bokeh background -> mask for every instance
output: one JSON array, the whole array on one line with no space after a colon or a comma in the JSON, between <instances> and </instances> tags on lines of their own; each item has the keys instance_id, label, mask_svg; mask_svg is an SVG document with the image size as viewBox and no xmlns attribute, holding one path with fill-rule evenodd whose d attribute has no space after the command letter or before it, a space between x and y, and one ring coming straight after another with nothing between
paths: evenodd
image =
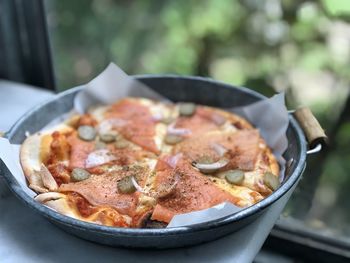
<instances>
[{"instance_id":1,"label":"bokeh background","mask_svg":"<svg viewBox=\"0 0 350 263\"><path fill-rule=\"evenodd\" d=\"M311 108L329 135L330 145L328 149L317 155L308 158L308 166L303 178L279 222L350 243L350 99L349 95L350 73L350 0L295 1L291 0L248 0L244 1L222 0L211 0L196 1L192 0L162 1L148 0L136 1L88 0L45 0L56 77L59 90L63 90L89 81L106 67L110 61L115 62L129 74L173 73L173 74L206 76L229 83L250 88L268 96L284 90L289 110L305 104Z\"/></svg>"}]
</instances>

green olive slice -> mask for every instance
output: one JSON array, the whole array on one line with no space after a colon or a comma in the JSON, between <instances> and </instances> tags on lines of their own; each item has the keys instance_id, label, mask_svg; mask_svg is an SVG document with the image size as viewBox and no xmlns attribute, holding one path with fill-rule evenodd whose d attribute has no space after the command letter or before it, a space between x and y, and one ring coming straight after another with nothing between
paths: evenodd
<instances>
[{"instance_id":1,"label":"green olive slice","mask_svg":"<svg viewBox=\"0 0 350 263\"><path fill-rule=\"evenodd\" d=\"M200 157L196 160L196 163L210 164L215 162L215 161L212 157L207 155L204 155Z\"/></svg>"},{"instance_id":2,"label":"green olive slice","mask_svg":"<svg viewBox=\"0 0 350 263\"><path fill-rule=\"evenodd\" d=\"M104 133L106 134L100 134L99 136L101 141L105 143L110 143L115 141L116 140L116 136L114 134L108 133Z\"/></svg>"},{"instance_id":3,"label":"green olive slice","mask_svg":"<svg viewBox=\"0 0 350 263\"><path fill-rule=\"evenodd\" d=\"M118 192L125 194L130 194L135 192L136 190L136 189L132 181L132 180L131 176L127 176L123 178L117 183L117 186Z\"/></svg>"},{"instance_id":4,"label":"green olive slice","mask_svg":"<svg viewBox=\"0 0 350 263\"><path fill-rule=\"evenodd\" d=\"M115 142L115 147L119 149L123 149L127 147L128 147L129 143L125 140L124 139L120 139Z\"/></svg>"},{"instance_id":5,"label":"green olive slice","mask_svg":"<svg viewBox=\"0 0 350 263\"><path fill-rule=\"evenodd\" d=\"M279 187L280 183L278 177L271 173L272 172L267 172L264 174L263 181L264 179L264 184L272 190L274 191Z\"/></svg>"},{"instance_id":6,"label":"green olive slice","mask_svg":"<svg viewBox=\"0 0 350 263\"><path fill-rule=\"evenodd\" d=\"M168 144L173 145L178 143L182 141L183 139L183 137L178 135L168 134L167 134L164 139L165 143Z\"/></svg>"},{"instance_id":7,"label":"green olive slice","mask_svg":"<svg viewBox=\"0 0 350 263\"><path fill-rule=\"evenodd\" d=\"M227 182L232 183L230 184L241 185L243 183L244 179L244 172L242 170L238 170L238 169L236 170L230 170L220 173L223 175Z\"/></svg>"},{"instance_id":8,"label":"green olive slice","mask_svg":"<svg viewBox=\"0 0 350 263\"><path fill-rule=\"evenodd\" d=\"M172 124L170 123L174 122L175 118L171 117L165 117L161 119L161 122L168 125L168 124Z\"/></svg>"},{"instance_id":9,"label":"green olive slice","mask_svg":"<svg viewBox=\"0 0 350 263\"><path fill-rule=\"evenodd\" d=\"M71 175L71 179L76 182L85 180L89 178L90 177L90 173L84 169L80 168L74 168L72 171Z\"/></svg>"},{"instance_id":10,"label":"green olive slice","mask_svg":"<svg viewBox=\"0 0 350 263\"><path fill-rule=\"evenodd\" d=\"M197 106L193 103L180 103L179 106L179 114L182 116L191 116L195 113L196 107Z\"/></svg>"},{"instance_id":11,"label":"green olive slice","mask_svg":"<svg viewBox=\"0 0 350 263\"><path fill-rule=\"evenodd\" d=\"M99 141L97 141L95 145L95 149L97 150L106 149L107 147L106 143Z\"/></svg>"},{"instance_id":12,"label":"green olive slice","mask_svg":"<svg viewBox=\"0 0 350 263\"><path fill-rule=\"evenodd\" d=\"M95 139L97 133L94 127L86 125L83 125L78 128L78 135L80 139L87 141L91 141Z\"/></svg>"}]
</instances>

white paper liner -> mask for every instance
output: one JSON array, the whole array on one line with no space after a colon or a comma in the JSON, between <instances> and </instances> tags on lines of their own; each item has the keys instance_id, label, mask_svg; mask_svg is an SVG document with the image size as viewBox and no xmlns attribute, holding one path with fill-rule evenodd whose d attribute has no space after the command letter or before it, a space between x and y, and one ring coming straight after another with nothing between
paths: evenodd
<instances>
[{"instance_id":1,"label":"white paper liner","mask_svg":"<svg viewBox=\"0 0 350 263\"><path fill-rule=\"evenodd\" d=\"M175 216L168 225L167 227L174 227L185 226L189 225L189 221L192 224L204 223L210 220L215 220L223 217L228 216L242 210L242 208L236 206L231 203L225 202L220 204L219 204L208 209L193 212Z\"/></svg>"},{"instance_id":2,"label":"white paper liner","mask_svg":"<svg viewBox=\"0 0 350 263\"><path fill-rule=\"evenodd\" d=\"M28 187L23 171L20 164L20 154L19 156L20 149L20 145L10 144L9 140L8 140L4 138L0 138L0 157L19 184L26 193L31 197L35 197L37 194Z\"/></svg>"},{"instance_id":3,"label":"white paper liner","mask_svg":"<svg viewBox=\"0 0 350 263\"><path fill-rule=\"evenodd\" d=\"M256 127L258 128L261 136L263 137L267 144L272 150L280 166L280 174L279 178L281 183L284 179L285 167L285 160L282 156L288 146L288 141L286 136L286 132L289 124L288 112L285 103L284 93L280 93L268 99L254 103L248 106L231 108L229 110L245 118Z\"/></svg>"},{"instance_id":4,"label":"white paper liner","mask_svg":"<svg viewBox=\"0 0 350 263\"><path fill-rule=\"evenodd\" d=\"M74 101L75 110L82 113L92 105L101 104L110 104L121 98L129 96L134 97L143 97L158 100L169 101L162 96L135 79L129 76L112 62L103 72L90 82L85 85L85 89L77 95ZM231 108L226 110L231 111L240 115L257 127L270 148L271 148L279 163L281 168L280 179L282 182L284 175L285 161L282 156L288 145L286 134L285 135L289 122L288 113L284 101L284 94L278 94L270 98L242 107ZM175 216L167 227L185 226L214 220L235 213L243 209L230 203L225 202L211 208ZM19 145L11 145L7 139L0 138L0 157L4 162L25 192L32 197L36 195L32 190L28 188L19 160ZM51 126L63 118L61 117L47 125L46 127Z\"/></svg>"},{"instance_id":5,"label":"white paper liner","mask_svg":"<svg viewBox=\"0 0 350 263\"><path fill-rule=\"evenodd\" d=\"M166 100L166 99L139 81L129 76L121 69L113 63L110 63L106 69L101 74L85 85L84 92L80 92L76 97L74 101L74 108L80 113L85 112L89 106L100 104L112 104L117 100L124 97L143 97L158 100Z\"/></svg>"}]
</instances>

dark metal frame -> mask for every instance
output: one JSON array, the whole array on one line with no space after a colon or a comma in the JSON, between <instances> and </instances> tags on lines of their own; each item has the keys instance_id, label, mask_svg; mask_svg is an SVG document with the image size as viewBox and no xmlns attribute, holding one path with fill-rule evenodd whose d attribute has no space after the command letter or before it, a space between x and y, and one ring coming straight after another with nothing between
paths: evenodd
<instances>
[{"instance_id":1,"label":"dark metal frame","mask_svg":"<svg viewBox=\"0 0 350 263\"><path fill-rule=\"evenodd\" d=\"M55 82L48 35L45 11L42 0L0 0L0 78L29 84L51 90L55 90Z\"/></svg>"},{"instance_id":2,"label":"dark metal frame","mask_svg":"<svg viewBox=\"0 0 350 263\"><path fill-rule=\"evenodd\" d=\"M280 220L274 227L264 244L262 249L273 252L273 253L282 254L292 258L298 262L311 262L326 263L330 262L334 263L341 262L350 262L350 246L348 242L339 239L323 236L315 232L316 231L300 228L296 228Z\"/></svg>"}]
</instances>

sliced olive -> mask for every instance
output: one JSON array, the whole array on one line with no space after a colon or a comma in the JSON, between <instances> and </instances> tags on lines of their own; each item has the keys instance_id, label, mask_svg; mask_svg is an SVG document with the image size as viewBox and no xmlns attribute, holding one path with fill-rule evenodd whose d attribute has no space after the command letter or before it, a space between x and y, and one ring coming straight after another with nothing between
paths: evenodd
<instances>
[{"instance_id":1,"label":"sliced olive","mask_svg":"<svg viewBox=\"0 0 350 263\"><path fill-rule=\"evenodd\" d=\"M95 128L91 126L85 125L83 125L78 128L78 134L81 139L87 141L91 141L95 139L97 133L96 132Z\"/></svg>"},{"instance_id":2,"label":"sliced olive","mask_svg":"<svg viewBox=\"0 0 350 263\"><path fill-rule=\"evenodd\" d=\"M169 124L171 124L175 119L172 117L165 117L161 119L161 122L168 125Z\"/></svg>"},{"instance_id":3,"label":"sliced olive","mask_svg":"<svg viewBox=\"0 0 350 263\"><path fill-rule=\"evenodd\" d=\"M97 141L95 145L95 149L97 150L106 149L107 145L103 142L99 141Z\"/></svg>"},{"instance_id":4,"label":"sliced olive","mask_svg":"<svg viewBox=\"0 0 350 263\"><path fill-rule=\"evenodd\" d=\"M82 181L88 179L90 177L90 173L84 169L80 168L74 168L71 174L71 179L74 181Z\"/></svg>"},{"instance_id":5,"label":"sliced olive","mask_svg":"<svg viewBox=\"0 0 350 263\"><path fill-rule=\"evenodd\" d=\"M180 103L179 106L179 114L182 116L192 116L194 113L196 109L196 105L193 103Z\"/></svg>"},{"instance_id":6,"label":"sliced olive","mask_svg":"<svg viewBox=\"0 0 350 263\"><path fill-rule=\"evenodd\" d=\"M118 192L125 194L130 194L135 192L137 190L132 182L131 176L127 176L123 178L117 183L117 186Z\"/></svg>"},{"instance_id":7,"label":"sliced olive","mask_svg":"<svg viewBox=\"0 0 350 263\"><path fill-rule=\"evenodd\" d=\"M215 162L215 161L211 156L205 155L200 157L196 160L196 163L210 164Z\"/></svg>"},{"instance_id":8,"label":"sliced olive","mask_svg":"<svg viewBox=\"0 0 350 263\"><path fill-rule=\"evenodd\" d=\"M273 174L270 172L266 172L263 177L265 185L270 188L270 189L274 191L279 187L280 183L278 177Z\"/></svg>"},{"instance_id":9,"label":"sliced olive","mask_svg":"<svg viewBox=\"0 0 350 263\"><path fill-rule=\"evenodd\" d=\"M244 179L244 172L240 170L227 170L229 171L222 172L222 174L229 183L237 185L241 185Z\"/></svg>"},{"instance_id":10,"label":"sliced olive","mask_svg":"<svg viewBox=\"0 0 350 263\"><path fill-rule=\"evenodd\" d=\"M178 135L168 134L167 134L164 139L165 143L172 145L176 144L182 141L183 139L183 137Z\"/></svg>"},{"instance_id":11,"label":"sliced olive","mask_svg":"<svg viewBox=\"0 0 350 263\"><path fill-rule=\"evenodd\" d=\"M117 140L115 143L116 148L120 149L124 149L124 148L128 147L129 143L125 140L123 139L119 139L121 140Z\"/></svg>"},{"instance_id":12,"label":"sliced olive","mask_svg":"<svg viewBox=\"0 0 350 263\"><path fill-rule=\"evenodd\" d=\"M104 134L100 134L99 136L101 141L105 143L110 143L115 141L116 140L116 136L114 134L106 133Z\"/></svg>"}]
</instances>

